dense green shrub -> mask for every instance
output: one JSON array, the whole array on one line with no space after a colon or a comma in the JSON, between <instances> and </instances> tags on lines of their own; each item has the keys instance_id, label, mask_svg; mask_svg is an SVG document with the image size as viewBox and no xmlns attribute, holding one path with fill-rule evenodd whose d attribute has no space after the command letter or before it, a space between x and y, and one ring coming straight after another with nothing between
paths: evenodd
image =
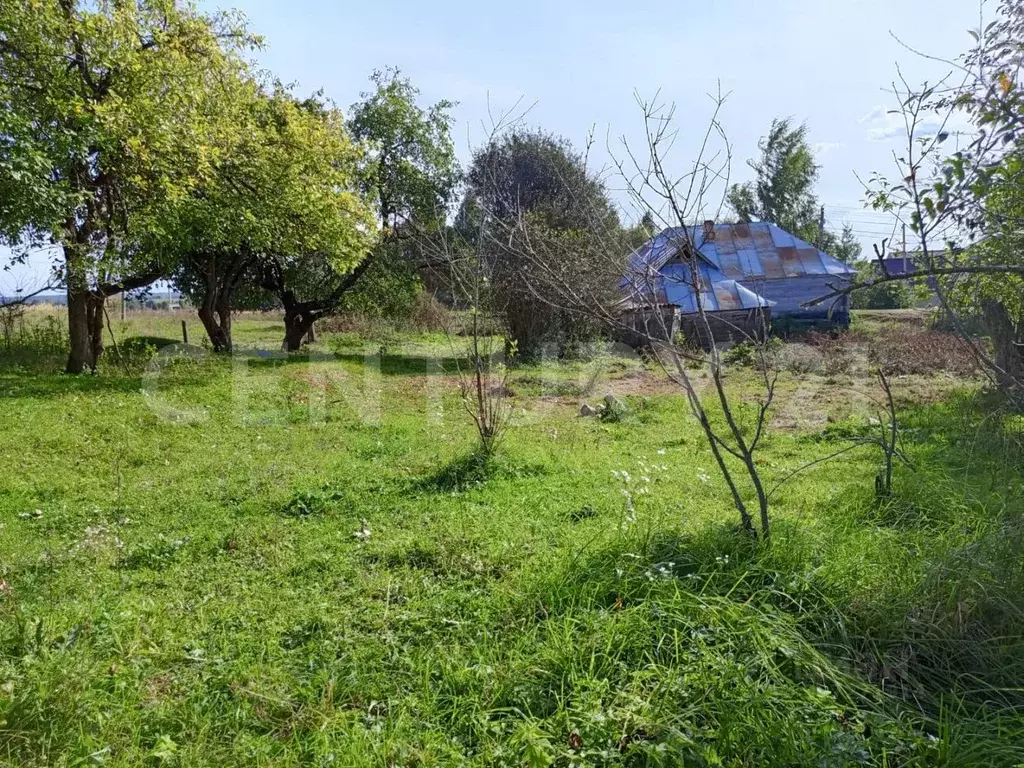
<instances>
[{"instance_id":1,"label":"dense green shrub","mask_svg":"<svg viewBox=\"0 0 1024 768\"><path fill-rule=\"evenodd\" d=\"M898 280L878 284L874 286L853 292L851 298L851 308L856 309L871 309L875 310L912 308L914 304L914 288L910 281ZM868 280L876 278L878 274L877 268L873 262L861 262L857 264L860 280Z\"/></svg>"}]
</instances>

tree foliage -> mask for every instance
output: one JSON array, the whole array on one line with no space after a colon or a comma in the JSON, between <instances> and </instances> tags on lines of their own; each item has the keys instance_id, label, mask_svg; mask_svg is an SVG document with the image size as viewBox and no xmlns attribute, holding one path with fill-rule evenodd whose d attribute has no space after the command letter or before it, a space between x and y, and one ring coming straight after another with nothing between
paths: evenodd
<instances>
[{"instance_id":1,"label":"tree foliage","mask_svg":"<svg viewBox=\"0 0 1024 768\"><path fill-rule=\"evenodd\" d=\"M808 140L807 124L795 125L791 118L773 119L767 135L759 141L760 156L747 162L756 174L753 181L733 185L728 192L727 201L741 222L769 222L809 243L817 245L830 255L846 263L851 263L859 257L861 248L850 227L846 224L839 236L821 226L821 205L814 191L820 169Z\"/></svg>"},{"instance_id":2,"label":"tree foliage","mask_svg":"<svg viewBox=\"0 0 1024 768\"><path fill-rule=\"evenodd\" d=\"M862 251L862 247L850 224L844 224L842 231L838 239L832 238L835 244L825 249L830 255L846 264L853 264L861 257Z\"/></svg>"},{"instance_id":3,"label":"tree foliage","mask_svg":"<svg viewBox=\"0 0 1024 768\"><path fill-rule=\"evenodd\" d=\"M71 351L67 368L74 373L94 366L102 350L103 302L110 293L150 283L166 271L138 246L141 236L157 227L165 207L188 195L201 181L210 163L211 124L203 110L211 91L237 67L241 50L257 43L236 14L203 15L188 4L171 0L138 0L130 3L69 0L11 0L0 7L0 236L23 256L27 248L49 243L59 245L63 259L54 269L67 285Z\"/></svg>"},{"instance_id":4,"label":"tree foliage","mask_svg":"<svg viewBox=\"0 0 1024 768\"><path fill-rule=\"evenodd\" d=\"M796 236L813 243L817 240L819 232L819 203L813 191L819 169L807 139L807 124L795 125L790 118L773 119L767 135L759 141L760 156L747 162L755 173L755 180L742 184L734 184L729 191L728 202L742 222L770 222Z\"/></svg>"},{"instance_id":5,"label":"tree foliage","mask_svg":"<svg viewBox=\"0 0 1024 768\"><path fill-rule=\"evenodd\" d=\"M224 132L216 163L206 182L172 210L168 247L179 255L178 281L194 295L215 350L230 350L230 316L235 292L245 281L253 282L267 260L294 272L313 257L334 274L348 273L363 260L375 241L374 209L364 200L358 185L362 151L352 140L339 111L313 97L300 101L279 83L263 88L250 81L239 84L239 100L217 116L231 128ZM291 276L292 284L303 282L302 275Z\"/></svg>"},{"instance_id":6,"label":"tree foliage","mask_svg":"<svg viewBox=\"0 0 1024 768\"><path fill-rule=\"evenodd\" d=\"M431 226L443 219L458 180L458 167L450 133L452 122L450 111L456 104L445 99L425 108L418 105L420 92L397 68L373 72L370 79L375 89L362 94L362 100L351 107L348 125L354 139L366 148L362 172L362 185L365 196L375 199L382 228L388 236L411 231L412 225Z\"/></svg>"},{"instance_id":7,"label":"tree foliage","mask_svg":"<svg viewBox=\"0 0 1024 768\"><path fill-rule=\"evenodd\" d=\"M851 298L851 308L856 309L886 310L893 309L903 309L912 307L914 300L913 292L909 283L905 281L883 282L861 291L855 292ZM868 281L878 277L879 273L876 262L862 261L857 264L860 281Z\"/></svg>"},{"instance_id":8,"label":"tree foliage","mask_svg":"<svg viewBox=\"0 0 1024 768\"><path fill-rule=\"evenodd\" d=\"M273 253L261 266L261 284L278 298L285 310L285 349L297 350L315 322L342 309L348 296L378 258L393 253L397 243L407 234L434 227L443 217L457 179L457 167L450 135L450 102L443 101L425 109L416 103L419 92L395 70L375 73L371 79L376 88L355 105L346 127L361 150L354 177L377 218L365 226L374 233L377 243L354 260L339 261L322 248L307 248L293 254ZM387 270L374 270L380 280L387 276Z\"/></svg>"},{"instance_id":9,"label":"tree foliage","mask_svg":"<svg viewBox=\"0 0 1024 768\"><path fill-rule=\"evenodd\" d=\"M481 242L481 256L491 280L493 307L505 320L510 341L524 360L538 355L544 342L556 343L561 354L569 354L597 333L598 327L589 317L561 308L555 291L549 290L553 279L601 283L589 293L611 297L616 283L606 271L596 268L599 256L610 248L627 250L617 214L601 182L588 171L585 158L574 150L568 141L539 130L515 130L496 138L476 153L467 176L467 191L459 216L459 226L469 240Z\"/></svg>"},{"instance_id":10,"label":"tree foliage","mask_svg":"<svg viewBox=\"0 0 1024 768\"><path fill-rule=\"evenodd\" d=\"M450 111L456 104L445 99L425 108L417 104L420 92L397 68L374 71L370 78L375 90L362 93L362 101L352 105L348 125L354 138L364 144L365 152L361 177L364 196L377 202L382 238L371 255L372 263L341 302L341 308L379 317L397 317L412 311L416 296L423 288L416 271L420 265L415 241L429 237L443 221L452 201L460 175L450 133L452 122Z\"/></svg>"},{"instance_id":11,"label":"tree foliage","mask_svg":"<svg viewBox=\"0 0 1024 768\"><path fill-rule=\"evenodd\" d=\"M970 32L974 44L966 54L948 63L957 70L957 78L913 89L902 77L896 88L907 129L904 147L895 156L900 181L892 183L882 174L874 174L870 194L873 205L906 221L914 237L916 274L931 277L944 310L950 315L984 367L1001 388L1020 402L1024 397L1024 279L1024 260L1019 246L1024 210L1022 191L1024 144L1024 101L1020 82L1024 49L1024 1L1002 0L995 20ZM992 339L994 355L970 339L958 317L966 313L981 318ZM972 129L956 133L950 126L965 121Z\"/></svg>"}]
</instances>

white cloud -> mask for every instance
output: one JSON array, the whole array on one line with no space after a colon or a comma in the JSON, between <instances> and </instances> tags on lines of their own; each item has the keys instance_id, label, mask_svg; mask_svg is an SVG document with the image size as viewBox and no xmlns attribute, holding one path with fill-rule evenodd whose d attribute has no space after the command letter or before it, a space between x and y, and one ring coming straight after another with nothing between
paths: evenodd
<instances>
[{"instance_id":1,"label":"white cloud","mask_svg":"<svg viewBox=\"0 0 1024 768\"><path fill-rule=\"evenodd\" d=\"M813 145L813 153L819 157L829 153L830 152L836 150L844 149L847 145L842 142L819 142Z\"/></svg>"},{"instance_id":2,"label":"white cloud","mask_svg":"<svg viewBox=\"0 0 1024 768\"><path fill-rule=\"evenodd\" d=\"M868 128L867 132L870 139L874 141L886 141L899 138L906 136L907 129L905 124L895 116L893 121L880 121L877 125Z\"/></svg>"},{"instance_id":3,"label":"white cloud","mask_svg":"<svg viewBox=\"0 0 1024 768\"><path fill-rule=\"evenodd\" d=\"M879 104L858 121L858 123L864 125L869 139L878 142L884 142L892 140L905 139L907 135L908 125L903 114L897 111L888 110ZM923 120L914 127L915 138L934 136L942 130L953 134L970 132L971 125L956 115L944 124L937 120Z\"/></svg>"},{"instance_id":4,"label":"white cloud","mask_svg":"<svg viewBox=\"0 0 1024 768\"><path fill-rule=\"evenodd\" d=\"M886 116L886 108L882 105L877 105L867 114L858 120L859 124L872 123L884 119Z\"/></svg>"},{"instance_id":5,"label":"white cloud","mask_svg":"<svg viewBox=\"0 0 1024 768\"><path fill-rule=\"evenodd\" d=\"M894 113L879 104L867 114L858 120L858 123L865 126L869 138L873 141L886 141L906 135L906 125L902 114Z\"/></svg>"}]
</instances>

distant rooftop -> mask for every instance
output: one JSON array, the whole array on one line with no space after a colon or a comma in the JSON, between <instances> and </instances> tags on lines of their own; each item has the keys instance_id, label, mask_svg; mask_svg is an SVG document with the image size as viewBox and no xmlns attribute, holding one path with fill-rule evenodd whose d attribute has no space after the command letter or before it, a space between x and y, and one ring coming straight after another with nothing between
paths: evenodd
<instances>
[{"instance_id":1,"label":"distant rooftop","mask_svg":"<svg viewBox=\"0 0 1024 768\"><path fill-rule=\"evenodd\" d=\"M692 243L701 258L729 279L748 281L755 279L771 280L816 275L846 275L854 273L854 269L813 246L774 225L766 223L720 224L707 228L699 226L668 228L630 255L630 268L635 271L658 270L676 256L684 245Z\"/></svg>"}]
</instances>

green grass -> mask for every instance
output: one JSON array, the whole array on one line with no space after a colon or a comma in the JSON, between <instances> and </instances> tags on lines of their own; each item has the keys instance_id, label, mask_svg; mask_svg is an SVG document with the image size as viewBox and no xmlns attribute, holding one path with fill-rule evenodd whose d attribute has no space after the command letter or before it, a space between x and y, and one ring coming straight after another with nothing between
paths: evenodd
<instances>
[{"instance_id":1,"label":"green grass","mask_svg":"<svg viewBox=\"0 0 1024 768\"><path fill-rule=\"evenodd\" d=\"M880 507L872 497L876 460L866 449L801 475L781 489L774 506L775 538L771 549L756 549L740 536L726 490L681 397L662 387L627 397L632 412L616 424L576 417L579 396L604 394L587 363L516 371L517 419L495 460L473 460L474 435L450 375L439 377L436 398L425 397L425 354L453 354L443 336L391 339L379 370L366 379L364 353L382 344L344 336L323 339L334 361L256 359L240 372L227 360L178 361L154 384L108 360L101 376L72 378L53 373L57 357L9 358L0 371L0 763L13 766L310 766L546 765L643 766L1012 766L1024 762L1024 485L1021 418L996 411L970 388L904 410L914 468L898 471L896 497ZM769 482L838 447L821 431L774 430L761 460ZM277 346L276 323L246 318L238 329L245 343ZM132 321L124 334L174 339L174 318ZM366 410L356 396L366 384L381 389L381 408ZM634 385L644 367L624 362L613 373ZM154 412L155 397L189 417L170 421ZM738 371L733 386L747 393L749 373ZM786 376L783 390L800 393L800 381Z\"/></svg>"}]
</instances>

